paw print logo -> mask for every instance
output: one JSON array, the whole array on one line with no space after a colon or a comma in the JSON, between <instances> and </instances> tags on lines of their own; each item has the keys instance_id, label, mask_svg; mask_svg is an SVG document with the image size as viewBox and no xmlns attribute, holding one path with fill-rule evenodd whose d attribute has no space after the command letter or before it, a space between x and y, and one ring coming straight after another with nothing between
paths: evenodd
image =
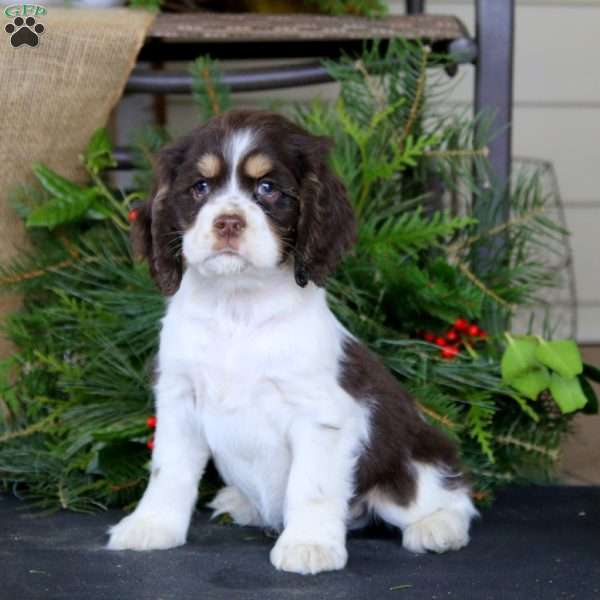
<instances>
[{"instance_id":1,"label":"paw print logo","mask_svg":"<svg viewBox=\"0 0 600 600\"><path fill-rule=\"evenodd\" d=\"M41 23L37 23L33 17L28 17L24 19L21 17L15 17L12 23L8 23L5 27L5 32L11 35L10 40L11 45L15 48L23 45L27 45L34 47L38 45L39 41L39 35L43 33L45 29Z\"/></svg>"}]
</instances>

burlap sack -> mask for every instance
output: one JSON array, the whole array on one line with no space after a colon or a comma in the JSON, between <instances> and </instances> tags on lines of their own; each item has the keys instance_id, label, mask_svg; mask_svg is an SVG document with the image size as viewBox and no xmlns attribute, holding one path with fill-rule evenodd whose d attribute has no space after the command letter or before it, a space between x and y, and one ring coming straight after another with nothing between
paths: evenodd
<instances>
[{"instance_id":1,"label":"burlap sack","mask_svg":"<svg viewBox=\"0 0 600 600\"><path fill-rule=\"evenodd\" d=\"M128 9L83 10L48 7L47 14L33 18L44 27L37 46L22 45L14 48L4 27L14 21L0 12L0 263L9 260L22 249L26 241L21 223L7 204L8 191L18 184L33 181L30 167L33 162L42 162L69 178L82 179L84 175L79 164L79 157L94 130L106 123L111 110L120 97L148 28L154 17L152 13ZM18 299L1 294L0 299L0 319L18 304ZM10 352L10 345L0 338L0 357Z\"/></svg>"}]
</instances>

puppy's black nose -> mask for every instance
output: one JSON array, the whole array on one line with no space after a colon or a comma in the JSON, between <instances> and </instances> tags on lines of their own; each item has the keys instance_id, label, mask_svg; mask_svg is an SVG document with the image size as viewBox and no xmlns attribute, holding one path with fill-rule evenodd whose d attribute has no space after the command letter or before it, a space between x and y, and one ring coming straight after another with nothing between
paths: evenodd
<instances>
[{"instance_id":1,"label":"puppy's black nose","mask_svg":"<svg viewBox=\"0 0 600 600\"><path fill-rule=\"evenodd\" d=\"M242 216L235 214L225 214L219 216L214 220L213 225L217 237L227 239L235 238L239 237L246 225L246 221Z\"/></svg>"}]
</instances>

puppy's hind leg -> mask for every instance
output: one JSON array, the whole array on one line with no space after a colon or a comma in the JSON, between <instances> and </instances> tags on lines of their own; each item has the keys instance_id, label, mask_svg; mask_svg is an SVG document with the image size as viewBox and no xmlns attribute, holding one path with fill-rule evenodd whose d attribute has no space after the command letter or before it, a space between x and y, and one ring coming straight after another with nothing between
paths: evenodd
<instances>
[{"instance_id":1,"label":"puppy's hind leg","mask_svg":"<svg viewBox=\"0 0 600 600\"><path fill-rule=\"evenodd\" d=\"M245 497L239 489L233 486L225 486L219 491L211 502L206 505L214 510L211 519L225 513L229 514L235 523L242 526L255 526L259 527L264 525L264 523L255 507L252 504L249 499Z\"/></svg>"},{"instance_id":2,"label":"puppy's hind leg","mask_svg":"<svg viewBox=\"0 0 600 600\"><path fill-rule=\"evenodd\" d=\"M440 468L431 464L413 463L416 480L416 494L413 500L404 506L394 500L393 496L383 489L374 488L367 495L367 501L371 510L385 521L403 530L403 546L414 553L429 551L440 553L450 550L457 550L468 544L470 521L478 514L471 500L468 488L460 483L459 478L456 486L450 477Z\"/></svg>"}]
</instances>

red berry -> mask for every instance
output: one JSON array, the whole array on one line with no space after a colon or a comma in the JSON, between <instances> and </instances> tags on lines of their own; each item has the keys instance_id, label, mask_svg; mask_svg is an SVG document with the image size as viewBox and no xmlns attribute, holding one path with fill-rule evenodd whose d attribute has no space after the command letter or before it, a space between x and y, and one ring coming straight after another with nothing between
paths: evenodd
<instances>
[{"instance_id":1,"label":"red berry","mask_svg":"<svg viewBox=\"0 0 600 600\"><path fill-rule=\"evenodd\" d=\"M425 341L432 343L435 339L435 335L431 332L425 332L423 338L424 336Z\"/></svg>"},{"instance_id":2,"label":"red berry","mask_svg":"<svg viewBox=\"0 0 600 600\"><path fill-rule=\"evenodd\" d=\"M146 420L147 427L150 428L154 429L156 426L157 421L156 416L152 415L153 416L149 416Z\"/></svg>"},{"instance_id":3,"label":"red berry","mask_svg":"<svg viewBox=\"0 0 600 600\"><path fill-rule=\"evenodd\" d=\"M149 437L146 443L147 448L151 450L154 448L154 436L150 436L152 437Z\"/></svg>"},{"instance_id":4,"label":"red berry","mask_svg":"<svg viewBox=\"0 0 600 600\"><path fill-rule=\"evenodd\" d=\"M459 336L455 329L451 329L446 335L446 340L450 342L454 342L458 340Z\"/></svg>"},{"instance_id":5,"label":"red berry","mask_svg":"<svg viewBox=\"0 0 600 600\"><path fill-rule=\"evenodd\" d=\"M443 338L441 337L439 337L435 339L435 344L441 347L443 347L447 345L447 341Z\"/></svg>"},{"instance_id":6,"label":"red berry","mask_svg":"<svg viewBox=\"0 0 600 600\"><path fill-rule=\"evenodd\" d=\"M138 217L138 213L137 209L131 209L128 213L128 220L131 222L136 221L137 217Z\"/></svg>"},{"instance_id":7,"label":"red berry","mask_svg":"<svg viewBox=\"0 0 600 600\"><path fill-rule=\"evenodd\" d=\"M479 331L479 337L482 338L486 338L488 334L487 333L487 332L481 329Z\"/></svg>"},{"instance_id":8,"label":"red berry","mask_svg":"<svg viewBox=\"0 0 600 600\"><path fill-rule=\"evenodd\" d=\"M459 331L466 331L469 326L469 322L465 319L464 318L460 318L455 320L454 324L454 328Z\"/></svg>"},{"instance_id":9,"label":"red berry","mask_svg":"<svg viewBox=\"0 0 600 600\"><path fill-rule=\"evenodd\" d=\"M455 357L459 352L459 348L456 346L448 346L444 348L443 348L441 352L441 354L442 358L446 359L450 359Z\"/></svg>"},{"instance_id":10,"label":"red berry","mask_svg":"<svg viewBox=\"0 0 600 600\"><path fill-rule=\"evenodd\" d=\"M478 326L473 324L469 326L467 331L468 335L472 337L476 337L480 335L480 330Z\"/></svg>"}]
</instances>

